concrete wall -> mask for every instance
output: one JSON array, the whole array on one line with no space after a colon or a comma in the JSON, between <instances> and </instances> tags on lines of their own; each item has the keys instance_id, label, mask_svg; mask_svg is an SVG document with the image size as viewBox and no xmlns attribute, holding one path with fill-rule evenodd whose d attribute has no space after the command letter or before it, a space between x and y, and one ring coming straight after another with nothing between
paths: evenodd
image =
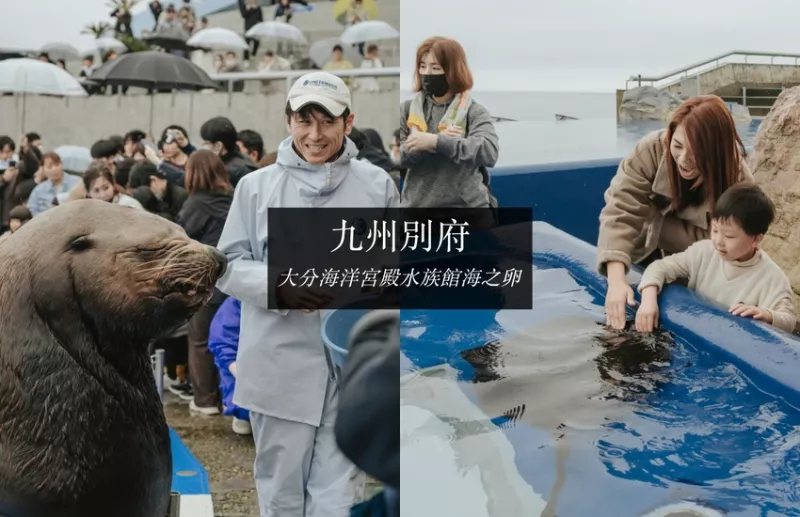
<instances>
[{"instance_id":1,"label":"concrete wall","mask_svg":"<svg viewBox=\"0 0 800 517\"><path fill-rule=\"evenodd\" d=\"M732 84L765 85L793 85L800 84L800 66L789 65L747 64L741 64L728 64L704 73L699 74L701 93L706 94L715 93ZM665 89L674 93L684 93L690 95L696 95L697 85L695 77L691 77L670 86Z\"/></svg>"},{"instance_id":2,"label":"concrete wall","mask_svg":"<svg viewBox=\"0 0 800 517\"><path fill-rule=\"evenodd\" d=\"M25 101L25 116L24 131L35 131L41 134L48 150L64 144L89 146L97 140L113 134L123 134L132 129L150 130L150 106L153 99L153 119L152 130L156 140L167 125L175 123L186 128L192 141L199 144L199 129L203 122L215 116L226 116L231 119L238 130L251 129L261 132L268 150L274 150L279 142L287 136L284 119L285 93L280 92L266 95L233 94L230 99L227 93L195 93L159 94L154 96L138 95L78 98L63 98L28 96ZM399 123L399 94L397 90L373 93L353 91L353 107L356 128L373 128L379 132L387 145ZM21 130L22 96L1 96L0 101L0 134L6 134L17 140Z\"/></svg>"}]
</instances>

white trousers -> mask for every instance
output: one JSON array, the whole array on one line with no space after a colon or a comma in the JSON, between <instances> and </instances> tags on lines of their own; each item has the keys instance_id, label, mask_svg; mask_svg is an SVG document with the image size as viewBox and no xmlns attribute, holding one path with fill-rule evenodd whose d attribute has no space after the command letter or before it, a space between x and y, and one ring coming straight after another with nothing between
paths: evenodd
<instances>
[{"instance_id":1,"label":"white trousers","mask_svg":"<svg viewBox=\"0 0 800 517\"><path fill-rule=\"evenodd\" d=\"M250 416L256 450L254 473L261 517L348 517L352 506L363 499L366 479L365 474L356 468L339 450L335 440L334 425L338 403L338 388L333 380L328 382L320 427L273 417L251 411Z\"/></svg>"}]
</instances>

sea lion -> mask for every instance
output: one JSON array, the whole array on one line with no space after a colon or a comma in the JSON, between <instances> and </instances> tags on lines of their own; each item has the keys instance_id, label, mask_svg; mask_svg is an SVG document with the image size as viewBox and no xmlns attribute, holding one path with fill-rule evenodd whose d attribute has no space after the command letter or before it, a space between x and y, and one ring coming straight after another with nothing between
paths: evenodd
<instances>
[{"instance_id":1,"label":"sea lion","mask_svg":"<svg viewBox=\"0 0 800 517\"><path fill-rule=\"evenodd\" d=\"M189 239L180 227L153 214L94 200L70 202L39 215L0 245L0 476L0 515L7 517L163 517L169 506L172 464L169 433L147 353L149 340L179 326L210 298L217 277L225 272L226 260L220 252Z\"/></svg>"}]
</instances>

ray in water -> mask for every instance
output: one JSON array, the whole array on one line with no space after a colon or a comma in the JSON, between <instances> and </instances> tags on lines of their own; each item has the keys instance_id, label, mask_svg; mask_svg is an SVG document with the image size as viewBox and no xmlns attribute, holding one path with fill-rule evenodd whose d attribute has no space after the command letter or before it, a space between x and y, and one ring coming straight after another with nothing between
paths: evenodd
<instances>
[{"instance_id":1,"label":"ray in water","mask_svg":"<svg viewBox=\"0 0 800 517\"><path fill-rule=\"evenodd\" d=\"M655 391L660 385L667 381L667 371L672 363L671 349L674 344L674 336L667 331L660 328L651 333L642 333L635 330L633 321L629 321L623 330L616 330L605 327L595 336L594 341L604 349L595 360L601 379L617 389L607 397L612 398L629 399L638 395Z\"/></svg>"}]
</instances>

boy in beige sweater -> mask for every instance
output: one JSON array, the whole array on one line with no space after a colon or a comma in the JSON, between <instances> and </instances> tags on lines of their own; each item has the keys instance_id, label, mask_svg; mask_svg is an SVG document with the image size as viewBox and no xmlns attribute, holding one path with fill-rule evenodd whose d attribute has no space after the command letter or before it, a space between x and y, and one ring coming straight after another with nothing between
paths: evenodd
<instances>
[{"instance_id":1,"label":"boy in beige sweater","mask_svg":"<svg viewBox=\"0 0 800 517\"><path fill-rule=\"evenodd\" d=\"M730 314L757 319L789 332L795 329L796 316L792 302L792 291L788 277L759 246L775 216L774 205L759 187L750 183L740 183L729 188L718 200L712 214L711 238L694 243L684 252L671 255L652 263L646 268L638 289L641 294L641 303L636 316L636 330L650 333L658 324L658 296L664 283L670 283L680 278L688 279L688 287L702 296L729 307Z\"/></svg>"}]
</instances>

